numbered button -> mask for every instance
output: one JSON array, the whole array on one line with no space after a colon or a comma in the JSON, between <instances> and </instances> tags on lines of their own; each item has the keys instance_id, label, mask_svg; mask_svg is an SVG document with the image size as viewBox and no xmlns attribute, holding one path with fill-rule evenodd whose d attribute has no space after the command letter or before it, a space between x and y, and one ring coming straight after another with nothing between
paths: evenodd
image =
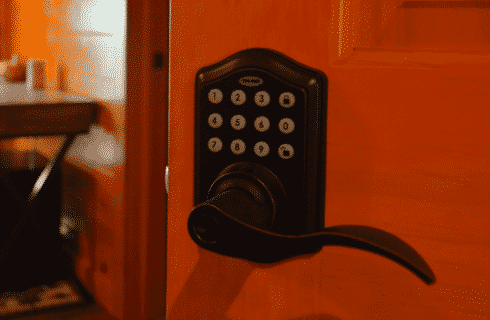
<instances>
[{"instance_id":1,"label":"numbered button","mask_svg":"<svg viewBox=\"0 0 490 320\"><path fill-rule=\"evenodd\" d=\"M293 147L289 144L283 144L279 147L278 151L279 155L282 159L289 159L294 156L294 151Z\"/></svg>"},{"instance_id":2,"label":"numbered button","mask_svg":"<svg viewBox=\"0 0 490 320\"><path fill-rule=\"evenodd\" d=\"M287 134L291 133L294 129L295 127L293 120L292 120L288 118L283 118L285 119L281 119L279 123L279 129L282 133Z\"/></svg>"},{"instance_id":3,"label":"numbered button","mask_svg":"<svg viewBox=\"0 0 490 320\"><path fill-rule=\"evenodd\" d=\"M223 121L223 119L220 114L216 113L212 113L208 118L208 124L213 128L218 128L222 125Z\"/></svg>"},{"instance_id":4,"label":"numbered button","mask_svg":"<svg viewBox=\"0 0 490 320\"><path fill-rule=\"evenodd\" d=\"M260 91L255 94L255 99L254 97L255 102L258 106L263 107L268 105L270 101L270 95L265 91Z\"/></svg>"},{"instance_id":5,"label":"numbered button","mask_svg":"<svg viewBox=\"0 0 490 320\"><path fill-rule=\"evenodd\" d=\"M262 117L257 117L254 123L254 126L256 130L260 132L264 132L268 130L270 126L270 123L267 117L261 116Z\"/></svg>"},{"instance_id":6,"label":"numbered button","mask_svg":"<svg viewBox=\"0 0 490 320\"><path fill-rule=\"evenodd\" d=\"M242 154L245 150L245 144L242 140L238 139L237 139L233 141L232 140L231 146L231 150L234 154L238 155Z\"/></svg>"},{"instance_id":7,"label":"numbered button","mask_svg":"<svg viewBox=\"0 0 490 320\"><path fill-rule=\"evenodd\" d=\"M257 142L254 147L254 151L257 156L262 157L263 157L269 154L270 149L267 143L263 141L259 142Z\"/></svg>"},{"instance_id":8,"label":"numbered button","mask_svg":"<svg viewBox=\"0 0 490 320\"><path fill-rule=\"evenodd\" d=\"M292 93L288 92L285 92L281 94L279 98L279 102L282 107L288 108L292 107L295 103L295 97Z\"/></svg>"},{"instance_id":9,"label":"numbered button","mask_svg":"<svg viewBox=\"0 0 490 320\"><path fill-rule=\"evenodd\" d=\"M221 102L223 98L223 96L222 92L218 89L213 89L208 93L208 97L209 101L215 104L217 104Z\"/></svg>"},{"instance_id":10,"label":"numbered button","mask_svg":"<svg viewBox=\"0 0 490 320\"><path fill-rule=\"evenodd\" d=\"M246 122L245 118L241 115L236 115L231 118L231 126L236 130L240 130L244 128L246 123Z\"/></svg>"},{"instance_id":11,"label":"numbered button","mask_svg":"<svg viewBox=\"0 0 490 320\"><path fill-rule=\"evenodd\" d=\"M240 90L234 90L231 96L231 101L236 105L241 105L246 101L246 97L244 91Z\"/></svg>"},{"instance_id":12,"label":"numbered button","mask_svg":"<svg viewBox=\"0 0 490 320\"><path fill-rule=\"evenodd\" d=\"M219 152L222 148L223 145L221 140L215 136L208 141L208 148L213 152Z\"/></svg>"}]
</instances>

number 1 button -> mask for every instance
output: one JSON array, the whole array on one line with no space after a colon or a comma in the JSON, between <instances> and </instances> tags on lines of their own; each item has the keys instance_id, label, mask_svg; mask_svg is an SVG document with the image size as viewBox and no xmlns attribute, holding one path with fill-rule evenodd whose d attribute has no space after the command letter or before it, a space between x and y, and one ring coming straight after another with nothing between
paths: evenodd
<instances>
[{"instance_id":1,"label":"number 1 button","mask_svg":"<svg viewBox=\"0 0 490 320\"><path fill-rule=\"evenodd\" d=\"M209 101L215 104L221 103L223 96L222 92L218 89L213 89L208 93L208 97Z\"/></svg>"}]
</instances>

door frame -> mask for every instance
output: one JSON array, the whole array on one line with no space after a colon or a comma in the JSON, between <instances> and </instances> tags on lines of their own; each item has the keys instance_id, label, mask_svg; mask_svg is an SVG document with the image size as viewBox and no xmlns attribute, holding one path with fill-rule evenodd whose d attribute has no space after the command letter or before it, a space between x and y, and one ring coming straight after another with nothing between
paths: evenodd
<instances>
[{"instance_id":1,"label":"door frame","mask_svg":"<svg viewBox=\"0 0 490 320\"><path fill-rule=\"evenodd\" d=\"M124 184L123 210L124 214L124 280L122 297L124 301L123 319L150 319L166 314L166 274L167 196L165 186L165 173L168 162L168 112L170 0L127 0L127 30L126 61L127 69L125 121L126 166Z\"/></svg>"}]
</instances>

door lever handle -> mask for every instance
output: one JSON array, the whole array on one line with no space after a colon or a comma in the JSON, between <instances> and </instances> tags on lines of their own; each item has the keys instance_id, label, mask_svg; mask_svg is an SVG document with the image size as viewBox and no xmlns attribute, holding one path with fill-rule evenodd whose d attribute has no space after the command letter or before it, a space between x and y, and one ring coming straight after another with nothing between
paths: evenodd
<instances>
[{"instance_id":1,"label":"door lever handle","mask_svg":"<svg viewBox=\"0 0 490 320\"><path fill-rule=\"evenodd\" d=\"M332 226L316 232L296 235L281 234L274 230L274 222L278 215L287 213L287 201L279 180L266 168L257 164L241 164L235 168L242 168L234 172L228 168L224 170L227 174L221 174L210 189L208 200L193 209L188 220L188 230L192 239L201 247L219 254L240 258L259 263L273 263L297 256L319 252L323 246L334 245L355 248L372 252L390 259L405 267L427 284L435 283L436 278L426 261L408 244L391 233L373 227L353 225Z\"/></svg>"}]
</instances>

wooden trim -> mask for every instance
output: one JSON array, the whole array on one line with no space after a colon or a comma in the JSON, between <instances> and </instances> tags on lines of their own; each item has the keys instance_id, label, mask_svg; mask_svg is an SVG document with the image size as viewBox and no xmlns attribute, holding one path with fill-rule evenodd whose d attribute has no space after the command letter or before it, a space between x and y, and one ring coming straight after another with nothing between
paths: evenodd
<instances>
[{"instance_id":1,"label":"wooden trim","mask_svg":"<svg viewBox=\"0 0 490 320\"><path fill-rule=\"evenodd\" d=\"M124 308L120 319L150 319L165 313L166 301L166 214L167 196L165 190L165 170L167 163L168 84L169 26L169 1L147 0L127 0L127 96L125 128L126 162L124 189L124 268ZM153 69L153 55L159 51L163 56L162 66L158 69Z\"/></svg>"}]
</instances>

